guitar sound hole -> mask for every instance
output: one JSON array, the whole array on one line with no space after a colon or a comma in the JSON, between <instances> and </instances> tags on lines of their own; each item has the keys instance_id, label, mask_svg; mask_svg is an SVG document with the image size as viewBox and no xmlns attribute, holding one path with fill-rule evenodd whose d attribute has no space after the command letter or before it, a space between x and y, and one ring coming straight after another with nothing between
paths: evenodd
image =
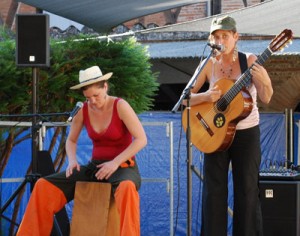
<instances>
[{"instance_id":1,"label":"guitar sound hole","mask_svg":"<svg viewBox=\"0 0 300 236\"><path fill-rule=\"evenodd\" d=\"M218 103L217 102L217 106L216 106L218 111L223 112L227 109L228 105L226 101L225 103L223 100L223 103L220 99Z\"/></svg>"},{"instance_id":2,"label":"guitar sound hole","mask_svg":"<svg viewBox=\"0 0 300 236\"><path fill-rule=\"evenodd\" d=\"M214 118L214 123L215 127L220 128L221 128L225 125L226 119L224 115L220 113L218 115L217 113L215 117Z\"/></svg>"}]
</instances>

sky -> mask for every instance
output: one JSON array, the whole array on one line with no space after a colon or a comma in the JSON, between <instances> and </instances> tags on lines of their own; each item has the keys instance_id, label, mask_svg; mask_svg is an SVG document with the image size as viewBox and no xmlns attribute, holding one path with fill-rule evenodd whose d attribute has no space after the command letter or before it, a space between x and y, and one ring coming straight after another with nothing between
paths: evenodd
<instances>
[{"instance_id":1,"label":"sky","mask_svg":"<svg viewBox=\"0 0 300 236\"><path fill-rule=\"evenodd\" d=\"M50 28L55 26L56 27L61 28L59 29L63 30L67 29L70 26L72 25L76 27L77 29L81 30L83 26L83 25L76 22L59 16L45 11L44 13L48 14L50 18Z\"/></svg>"}]
</instances>

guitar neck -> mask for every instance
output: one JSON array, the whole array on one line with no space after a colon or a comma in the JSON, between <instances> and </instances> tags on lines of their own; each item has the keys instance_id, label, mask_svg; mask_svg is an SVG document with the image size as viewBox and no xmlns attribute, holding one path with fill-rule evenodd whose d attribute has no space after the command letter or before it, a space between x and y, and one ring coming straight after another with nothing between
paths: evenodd
<instances>
[{"instance_id":1,"label":"guitar neck","mask_svg":"<svg viewBox=\"0 0 300 236\"><path fill-rule=\"evenodd\" d=\"M228 105L237 95L240 91L248 85L251 81L252 76L250 71L253 66L253 63L237 80L234 84L223 96L217 103L217 107L220 108ZM256 61L256 63L260 64L261 65L272 55L272 51L268 48L260 55L259 55Z\"/></svg>"}]
</instances>

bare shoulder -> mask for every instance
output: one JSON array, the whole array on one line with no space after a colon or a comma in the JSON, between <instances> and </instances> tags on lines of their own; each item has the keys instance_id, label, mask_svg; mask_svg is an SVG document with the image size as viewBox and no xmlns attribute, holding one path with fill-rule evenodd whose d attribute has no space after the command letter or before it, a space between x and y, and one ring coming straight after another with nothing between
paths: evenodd
<instances>
[{"instance_id":1,"label":"bare shoulder","mask_svg":"<svg viewBox=\"0 0 300 236\"><path fill-rule=\"evenodd\" d=\"M210 69L214 64L216 60L215 58L210 58L207 62L207 59L202 62L202 64L206 63L208 64L206 64L204 69L209 70L210 70Z\"/></svg>"},{"instance_id":2,"label":"bare shoulder","mask_svg":"<svg viewBox=\"0 0 300 236\"><path fill-rule=\"evenodd\" d=\"M210 73L214 64L216 61L216 59L214 58L208 58L210 59L206 59L202 61L201 65L202 73L201 73L204 77L206 80L209 76L210 78Z\"/></svg>"},{"instance_id":3,"label":"bare shoulder","mask_svg":"<svg viewBox=\"0 0 300 236\"><path fill-rule=\"evenodd\" d=\"M129 114L133 114L134 112L130 104L125 100L121 98L121 99L118 100L117 105L117 110L120 117L121 118L128 115Z\"/></svg>"},{"instance_id":4,"label":"bare shoulder","mask_svg":"<svg viewBox=\"0 0 300 236\"><path fill-rule=\"evenodd\" d=\"M117 100L117 104L118 110L119 108L122 109L127 108L129 106L130 107L129 103L124 99L123 98L119 98L118 102Z\"/></svg>"}]
</instances>

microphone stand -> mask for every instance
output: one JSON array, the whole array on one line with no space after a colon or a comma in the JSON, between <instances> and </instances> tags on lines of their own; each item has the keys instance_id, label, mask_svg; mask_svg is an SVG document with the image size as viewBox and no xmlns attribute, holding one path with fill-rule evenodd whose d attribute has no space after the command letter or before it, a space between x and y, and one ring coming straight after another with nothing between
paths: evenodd
<instances>
[{"instance_id":1,"label":"microphone stand","mask_svg":"<svg viewBox=\"0 0 300 236\"><path fill-rule=\"evenodd\" d=\"M31 141L32 139L31 146L32 151L31 166L31 174L26 175L23 181L20 185L4 204L0 210L0 218L4 218L9 221L15 225L19 226L19 225L3 215L4 212L12 202L18 195L22 190L24 186L28 183L30 183L30 189L32 193L35 182L42 176L38 173L37 158L37 154L39 143L39 137L38 133L40 128L40 124L38 124L37 119L38 116L42 116L41 114L37 114L38 109L37 90L38 86L39 72L38 68L34 67L32 69L32 113L34 114L28 115L0 115L0 117L32 117L31 134ZM62 233L57 222L56 217L54 217L54 226L57 233L62 236ZM46 116L69 115L70 113L51 113L47 114L42 114Z\"/></svg>"},{"instance_id":2,"label":"microphone stand","mask_svg":"<svg viewBox=\"0 0 300 236\"><path fill-rule=\"evenodd\" d=\"M212 47L212 49L209 55L206 59L203 64L199 64L199 65L193 75L189 82L183 91L178 101L173 108L172 111L174 113L176 112L184 99L188 100L187 101L187 105L186 107L187 111L186 114L187 118L186 135L186 140L187 158L186 163L187 161L187 192L188 196L187 207L187 236L191 236L192 235L191 231L192 227L192 171L190 171L195 169L195 168L192 164L192 144L190 140L191 136L190 121L190 96L191 92L190 91L193 87L198 77L198 76L202 71L211 57L211 56L215 56L215 51ZM197 171L196 173L198 177L199 176Z\"/></svg>"},{"instance_id":3,"label":"microphone stand","mask_svg":"<svg viewBox=\"0 0 300 236\"><path fill-rule=\"evenodd\" d=\"M61 113L48 113L34 114L8 115L4 115L0 114L0 118L5 118L24 117L28 118L28 117L32 118L33 121L31 126L32 132L31 130L32 144L32 159L31 163L32 169L32 174L30 174L26 175L24 180L18 188L1 208L0 211L1 214L0 217L3 216L2 214L18 194L26 184L26 183L30 183L31 184L30 189L32 191L34 184L41 176L37 171L37 159L36 153L37 155L37 149L39 142L38 140L39 136L38 134L40 129L42 125L39 123L37 123L37 117L58 116L69 116L71 112L63 112ZM22 123L20 122L15 122L18 123ZM33 111L36 112L36 110Z\"/></svg>"}]
</instances>

